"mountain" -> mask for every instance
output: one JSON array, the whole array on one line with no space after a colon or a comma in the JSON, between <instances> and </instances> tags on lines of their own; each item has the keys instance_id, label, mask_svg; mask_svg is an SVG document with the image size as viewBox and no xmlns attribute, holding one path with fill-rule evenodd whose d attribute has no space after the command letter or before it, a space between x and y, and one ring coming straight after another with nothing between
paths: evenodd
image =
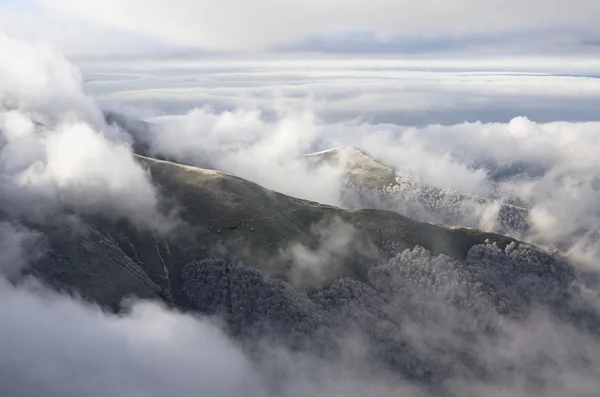
<instances>
[{"instance_id":1,"label":"mountain","mask_svg":"<svg viewBox=\"0 0 600 397\"><path fill-rule=\"evenodd\" d=\"M381 374L407 379L428 389L432 395L448 395L446 381L471 379L502 383L516 371L528 387L540 387L539 373L550 373L558 368L546 348L518 360L506 359L503 342L518 337L513 330L528 326L539 310L544 310L552 324L559 323L597 339L600 326L600 314L585 292L584 279L570 264L535 247L506 236L470 228L446 226L413 220L396 212L373 209L343 209L286 196L230 174L136 155L136 159L148 172L162 196L162 209L179 221L167 232L153 232L105 215L84 215L68 209L46 222L27 222L27 227L43 236L44 255L36 260L27 271L53 289L73 293L110 311L121 312L123 298L153 299L180 310L220 317L228 334L243 345L257 367L273 365L262 349L263 343L324 362L351 362L358 373L375 368ZM362 178L373 186L385 180L386 167L350 149L350 156L363 166L350 175L358 183ZM585 352L574 351L568 362L585 362ZM286 379L273 378L274 388L285 386ZM312 157L336 155L334 151Z\"/></svg>"},{"instance_id":2,"label":"mountain","mask_svg":"<svg viewBox=\"0 0 600 397\"><path fill-rule=\"evenodd\" d=\"M439 188L422 182L409 173L395 169L377 160L365 152L352 146L347 145L302 156L308 167L313 169L325 165L342 167L344 171L344 188L341 195L343 208L364 208L394 211L418 220L449 225L457 225L488 230L521 238L526 237L529 227L528 222L529 210L504 200L481 197L452 190ZM144 156L158 157L149 144L152 140L153 124L109 112L104 115L108 123L114 124L128 132L132 136L134 152ZM205 158L183 159L186 164L199 165L209 168L214 168ZM159 159L181 162L181 160L158 155Z\"/></svg>"},{"instance_id":3,"label":"mountain","mask_svg":"<svg viewBox=\"0 0 600 397\"><path fill-rule=\"evenodd\" d=\"M325 360L354 360L367 368L379 368L432 389L432 395L445 395L444 382L449 379L489 379L499 381L516 370L512 360L489 358L517 323L527 324L533 314L543 308L553 320L595 336L600 328L600 314L586 297L581 279L571 265L535 247L495 233L416 221L394 212L381 210L347 210L290 197L229 174L145 157L136 156L162 194L165 208L176 209L181 223L166 236L137 229L127 222L79 215L59 216L51 224L27 225L45 235L46 255L32 265L30 272L55 289L70 291L110 310L119 311L122 299L130 297L159 300L178 309L222 317L228 333L246 346L259 364L264 358L260 352L261 341ZM535 354L517 371L533 385L539 384L538 374L554 370L553 361ZM358 338L368 351L366 355L349 347L344 338Z\"/></svg>"},{"instance_id":4,"label":"mountain","mask_svg":"<svg viewBox=\"0 0 600 397\"><path fill-rule=\"evenodd\" d=\"M449 228L429 223L418 222L394 212L378 210L346 210L294 198L265 189L253 183L226 173L192 167L137 155L138 162L149 171L153 181L160 189L167 206L177 209L180 223L169 235L161 235L137 229L124 221L113 221L102 217L74 216L58 217L52 224L28 225L46 235L48 254L43 261L33 266L33 271L55 288L73 290L98 303L115 308L123 297L134 295L144 298L160 297L185 306L180 290L182 269L189 261L217 257L233 262L241 261L271 277L304 286L314 277L310 274L303 276L294 275L289 251L297 247L318 253L327 242L328 229L346 225L352 242L332 254L334 259L330 269L320 269L319 283L323 284L347 275L363 280L371 265L388 259L397 253L418 245L436 254L442 253L459 260L463 259L471 247L489 241L504 247L516 240L497 234L465 228Z\"/></svg>"},{"instance_id":5,"label":"mountain","mask_svg":"<svg viewBox=\"0 0 600 397\"><path fill-rule=\"evenodd\" d=\"M127 132L131 137L132 143L132 150L138 154L147 156L156 154L151 153L151 148L149 142L149 138L152 132L153 124L139 119L130 117L120 113L109 111L104 111L104 118L107 124L116 126L122 130Z\"/></svg>"},{"instance_id":6,"label":"mountain","mask_svg":"<svg viewBox=\"0 0 600 397\"><path fill-rule=\"evenodd\" d=\"M391 167L387 166L371 157L362 151L352 146L347 145L339 147L305 155L304 157L311 167L318 167L325 164L334 165L340 165L344 166L347 183L359 187L379 190L396 184L396 173Z\"/></svg>"},{"instance_id":7,"label":"mountain","mask_svg":"<svg viewBox=\"0 0 600 397\"><path fill-rule=\"evenodd\" d=\"M392 210L416 219L451 225L460 225L490 230L519 237L524 236L528 229L528 209L500 201L440 188L423 183L410 174L396 170L374 159L364 152L351 146L344 146L306 155L305 158L310 167L318 167L325 164L344 167L346 189L343 195L344 206Z\"/></svg>"}]
</instances>

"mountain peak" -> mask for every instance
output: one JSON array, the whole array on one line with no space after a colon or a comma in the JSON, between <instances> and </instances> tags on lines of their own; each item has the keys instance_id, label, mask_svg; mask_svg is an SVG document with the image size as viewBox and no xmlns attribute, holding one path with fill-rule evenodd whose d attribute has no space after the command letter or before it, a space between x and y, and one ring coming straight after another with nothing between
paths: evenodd
<instances>
[{"instance_id":1,"label":"mountain peak","mask_svg":"<svg viewBox=\"0 0 600 397\"><path fill-rule=\"evenodd\" d=\"M330 149L305 155L305 158L314 166L319 166L325 164L344 167L346 175L351 183L358 186L377 188L381 188L395 183L396 174L392 168L378 161L361 150L353 146L345 145Z\"/></svg>"},{"instance_id":2,"label":"mountain peak","mask_svg":"<svg viewBox=\"0 0 600 397\"><path fill-rule=\"evenodd\" d=\"M306 156L315 156L350 155L369 157L366 153L351 145L342 145L336 147L312 153L306 154Z\"/></svg>"}]
</instances>

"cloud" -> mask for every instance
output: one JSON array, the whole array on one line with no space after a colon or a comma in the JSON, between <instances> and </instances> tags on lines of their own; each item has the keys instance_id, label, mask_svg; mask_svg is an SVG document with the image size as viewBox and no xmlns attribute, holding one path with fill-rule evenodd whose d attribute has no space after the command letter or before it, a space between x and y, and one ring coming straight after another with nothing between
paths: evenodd
<instances>
[{"instance_id":1,"label":"cloud","mask_svg":"<svg viewBox=\"0 0 600 397\"><path fill-rule=\"evenodd\" d=\"M366 394L423 396L436 395L502 395L517 396L538 395L585 395L596 387L596 376L600 367L596 356L599 346L595 325L598 318L597 309L588 310L597 297L563 293L574 285L586 289L574 279L573 269L567 264L527 247L512 245L503 250L491 245L473 247L464 264L443 255L434 256L420 247L404 251L386 263L371 266L365 283L347 278L339 279L308 294L297 292L284 283L266 278L258 270L217 260L207 260L188 264L184 273L185 290L196 308L223 314L231 328L245 341L269 334L267 341L259 346L256 363L277 395L362 395ZM286 348L286 341L295 349Z\"/></svg>"},{"instance_id":2,"label":"cloud","mask_svg":"<svg viewBox=\"0 0 600 397\"><path fill-rule=\"evenodd\" d=\"M343 395L360 396L367 394L420 396L439 395L440 390L454 397L471 393L527 396L534 390L541 395L585 395L597 387L599 342L596 334L574 326L569 319L558 316L563 306L578 314L583 322L593 319L597 312L578 312L597 301L597 297L562 294L572 280L568 265L527 248L512 246L503 251L493 246L476 246L463 264L444 256L434 256L418 246L370 269L368 285L345 278L318 290L310 297L277 280L266 279L258 270L206 260L198 267L184 271L187 292L203 299L191 302L222 308L223 322L211 317L178 312L149 301L126 304L121 315L112 314L72 297L56 294L28 278L15 285L0 277L0 298L1 334L0 381L6 396L36 395L42 393L49 396L162 395L175 392L179 395L236 396L242 394L256 397L276 395L290 397ZM327 341L327 350L312 349L310 345L291 349L277 334L279 327L288 327L316 344ZM251 336L252 327L278 319L257 338L236 340L228 336L224 322L240 322ZM552 266L549 272L537 271Z\"/></svg>"},{"instance_id":3,"label":"cloud","mask_svg":"<svg viewBox=\"0 0 600 397\"><path fill-rule=\"evenodd\" d=\"M223 319L178 312L153 302L130 302L120 314L110 314L93 305L48 290L29 278L12 285L0 277L1 346L0 381L7 396L36 395L42 393L49 396L104 395L128 396L134 394L157 396L175 392L179 395L236 396L242 394L256 397L276 395L287 397L345 395L420 396L439 395L441 389L450 396L470 394L528 396L534 391L540 395L587 395L596 388L599 367L597 328L584 329L588 320L591 327L598 317L596 293L582 294L583 285L565 295L574 279L569 265L526 247L508 246L504 251L492 245L474 247L463 264L443 255L434 256L420 247L405 251L388 262L370 267L367 284L344 278L306 295L281 282L265 278L258 270L213 260L189 265L183 275L187 293L198 298L194 305L210 305ZM240 322L252 338L231 339L225 327ZM306 338L315 344L290 349L285 340L293 335ZM252 328L277 319L256 338ZM23 232L12 228L7 230L19 236ZM294 330L279 336L280 328ZM26 258L12 257L26 265ZM325 341L327 350L316 348Z\"/></svg>"},{"instance_id":4,"label":"cloud","mask_svg":"<svg viewBox=\"0 0 600 397\"><path fill-rule=\"evenodd\" d=\"M47 8L41 7L37 0L24 0L10 4L5 1L0 6L0 22L3 32L15 38L33 42L48 43L57 48L68 57L81 59L116 58L126 58L177 55L184 49L167 45L156 39L124 29L120 29L91 21L71 18L60 14L57 9L51 7ZM197 50L187 50L188 54L200 55Z\"/></svg>"},{"instance_id":5,"label":"cloud","mask_svg":"<svg viewBox=\"0 0 600 397\"><path fill-rule=\"evenodd\" d=\"M102 120L101 111L95 106L94 99L83 94L82 79L79 70L48 45L31 45L11 38L0 33L0 50L4 53L12 55L8 57L3 57L0 72L0 76L4 82L0 94L0 101L3 111L12 110L22 110L38 117L35 121L55 124L61 119L69 116L82 118L85 122L98 123Z\"/></svg>"},{"instance_id":6,"label":"cloud","mask_svg":"<svg viewBox=\"0 0 600 397\"><path fill-rule=\"evenodd\" d=\"M26 266L28 262L40 256L44 252L40 244L41 237L40 233L28 229L20 225L14 225L8 222L1 221L0 224L0 251L3 255L0 259L0 277L4 276L8 279L18 278L21 272Z\"/></svg>"},{"instance_id":7,"label":"cloud","mask_svg":"<svg viewBox=\"0 0 600 397\"><path fill-rule=\"evenodd\" d=\"M91 1L85 8L73 0L25 0L0 4L0 22L5 32L20 39L50 42L72 58L82 59L201 58L262 51L295 53L316 52L330 54L403 54L407 56L442 54L539 54L591 56L599 53L593 44L598 41L599 33L591 16L599 12L592 0L577 0L575 5L561 0L554 0L551 6L538 0L526 6L513 1L481 5L473 0L429 1L424 4L413 0L398 2L379 0L372 8L356 0L350 3L333 0L312 4L286 4L263 0L248 3L232 0L218 8L206 1L177 0L174 5L161 0L146 1L104 2Z\"/></svg>"},{"instance_id":8,"label":"cloud","mask_svg":"<svg viewBox=\"0 0 600 397\"><path fill-rule=\"evenodd\" d=\"M359 31L344 31L332 34L311 36L300 42L278 48L277 51L309 53L314 52L328 54L401 54L409 57L451 54L472 54L477 53L479 57L502 54L543 54L562 55L587 53L592 56L596 50L591 42L586 38L589 33L578 29L555 29L523 30L508 30L500 32L488 32L435 35L428 32L424 35L391 35L387 37L382 37L373 30Z\"/></svg>"},{"instance_id":9,"label":"cloud","mask_svg":"<svg viewBox=\"0 0 600 397\"><path fill-rule=\"evenodd\" d=\"M164 230L170 222L158 212L158 197L148 175L136 162L129 146L129 135L105 124L103 115L92 98L83 93L80 72L49 47L30 45L0 35L0 52L11 55L0 59L0 79L5 82L0 89L0 200L4 212L40 219L65 207L87 214L100 212L110 214L117 218L126 218L143 227Z\"/></svg>"},{"instance_id":10,"label":"cloud","mask_svg":"<svg viewBox=\"0 0 600 397\"><path fill-rule=\"evenodd\" d=\"M598 123L573 123L561 122L542 124L533 122L526 118L518 117L507 123L465 123L452 126L430 126L416 129L393 126L378 126L378 132L364 125L346 128L342 142L355 144L402 172L407 172L419 178L421 182L438 187L500 199L517 198L530 210L529 220L531 228L527 238L535 242L569 250L574 255L584 255L590 264L597 266L598 245L593 242L600 226L597 203L599 191L597 187L598 165L595 153L600 145L598 131L600 127ZM367 134L362 128L372 130Z\"/></svg>"},{"instance_id":11,"label":"cloud","mask_svg":"<svg viewBox=\"0 0 600 397\"><path fill-rule=\"evenodd\" d=\"M352 225L345 223L339 218L335 218L327 222L311 225L311 234L317 239L317 245L314 249L298 242L292 242L285 248L281 249L276 260L291 263L289 278L292 285L298 288L320 286L329 281L343 269L344 262L348 262L350 256L356 254L356 250L362 250L366 247L359 246L356 236L356 230Z\"/></svg>"},{"instance_id":12,"label":"cloud","mask_svg":"<svg viewBox=\"0 0 600 397\"><path fill-rule=\"evenodd\" d=\"M25 286L16 288L0 278L0 315L4 320L1 325L2 335L0 342L3 353L0 359L0 380L5 396L45 395L50 396L74 396L84 394L90 396L129 396L133 395L160 396L174 392L182 396L193 396L199 393L211 396L231 396L243 394L259 396L257 380L250 363L238 346L227 337L218 326L207 319L200 319L168 310L156 303L142 302L134 304L125 316L107 314L96 307L47 291L38 292Z\"/></svg>"},{"instance_id":13,"label":"cloud","mask_svg":"<svg viewBox=\"0 0 600 397\"><path fill-rule=\"evenodd\" d=\"M313 113L309 111L296 113L283 110L279 119L273 122L266 121L258 110L240 110L232 112L216 113L208 109L195 109L183 116L164 116L151 119L156 125L146 137L152 153L167 156L189 164L218 169L252 181L282 193L332 205L340 205L341 177L342 169L338 167L325 167L318 169L311 169L299 156L310 150L318 136Z\"/></svg>"},{"instance_id":14,"label":"cloud","mask_svg":"<svg viewBox=\"0 0 600 397\"><path fill-rule=\"evenodd\" d=\"M261 49L298 42L312 35L329 33L344 30L371 30L384 37L392 35L449 35L558 28L573 28L598 33L596 19L600 12L600 6L594 0L576 0L572 2L555 0L550 3L538 1L523 4L517 1L495 1L483 4L473 0L455 0L451 1L431 0L425 2L377 0L373 4L358 0L346 1L336 0L299 2L293 3L262 0L250 2L231 0L216 5L209 1L177 0L171 3L161 0L143 1L139 0L90 2L85 5L73 0L47 0L45 5L59 9L64 13L97 21L121 28L144 33L173 44L207 48L244 50Z\"/></svg>"},{"instance_id":15,"label":"cloud","mask_svg":"<svg viewBox=\"0 0 600 397\"><path fill-rule=\"evenodd\" d=\"M243 59L194 61L120 62L90 62L82 65L86 78L85 88L104 107L145 117L186 113L196 107L211 107L219 111L256 108L273 113L282 107L298 109L306 106L307 101L320 118L333 122L360 117L375 123L388 123L404 125L457 124L467 121L507 122L520 114L538 122L561 121L598 121L596 109L600 104L600 80L595 77L600 64L594 56L580 60L570 57L537 57L533 56L454 59L448 57L414 60L371 59L332 59L329 55L322 59L309 56L298 58L280 54L270 59Z\"/></svg>"}]
</instances>

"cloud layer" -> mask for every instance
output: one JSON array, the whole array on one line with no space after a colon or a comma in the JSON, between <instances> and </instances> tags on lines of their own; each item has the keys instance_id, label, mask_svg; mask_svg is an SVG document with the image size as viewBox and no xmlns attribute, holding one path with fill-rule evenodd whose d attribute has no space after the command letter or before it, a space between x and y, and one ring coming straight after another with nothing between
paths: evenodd
<instances>
[{"instance_id":1,"label":"cloud layer","mask_svg":"<svg viewBox=\"0 0 600 397\"><path fill-rule=\"evenodd\" d=\"M377 0L368 4L360 0L344 1L339 0L291 2L282 2L263 0L249 2L230 0L217 5L209 1L176 0L168 2L163 0L93 1L83 4L74 0L48 0L47 4L61 9L68 14L83 17L118 27L142 32L174 44L207 48L244 50L269 48L274 46L299 42L310 35L333 33L346 30L371 30L383 37L391 36L448 35L557 28L571 28L598 34L597 17L600 13L600 6L593 0L566 1L562 0L528 2L527 4L514 0L482 3L474 0L453 0L403 1Z\"/></svg>"},{"instance_id":2,"label":"cloud layer","mask_svg":"<svg viewBox=\"0 0 600 397\"><path fill-rule=\"evenodd\" d=\"M82 65L86 80L85 89L106 107L147 117L156 114L182 114L194 108L209 106L217 110L235 110L239 108L257 108L275 113L280 108L311 108L326 121L337 121L360 117L378 124L382 122L404 125L457 124L465 121L506 122L516 116L525 116L536 121L598 121L597 108L600 104L600 80L596 77L600 64L597 58L545 57L439 58L427 60L346 59L303 57L298 59L283 54L271 59L246 59L193 61L123 62L90 62Z\"/></svg>"}]
</instances>

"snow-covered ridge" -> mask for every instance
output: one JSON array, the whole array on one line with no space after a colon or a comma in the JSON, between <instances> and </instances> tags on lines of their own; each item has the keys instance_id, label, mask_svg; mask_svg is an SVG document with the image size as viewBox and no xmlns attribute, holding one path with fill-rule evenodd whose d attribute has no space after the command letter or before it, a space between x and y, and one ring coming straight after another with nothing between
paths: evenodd
<instances>
[{"instance_id":1,"label":"snow-covered ridge","mask_svg":"<svg viewBox=\"0 0 600 397\"><path fill-rule=\"evenodd\" d=\"M422 221L433 222L448 225L457 225L494 231L515 236L523 236L527 229L528 209L501 202L503 201L473 195L429 185L422 182L411 174L395 170L373 158L364 152L352 146L342 146L306 155L312 167L327 164L344 166L345 183L344 202L347 207L369 208L391 210Z\"/></svg>"}]
</instances>

